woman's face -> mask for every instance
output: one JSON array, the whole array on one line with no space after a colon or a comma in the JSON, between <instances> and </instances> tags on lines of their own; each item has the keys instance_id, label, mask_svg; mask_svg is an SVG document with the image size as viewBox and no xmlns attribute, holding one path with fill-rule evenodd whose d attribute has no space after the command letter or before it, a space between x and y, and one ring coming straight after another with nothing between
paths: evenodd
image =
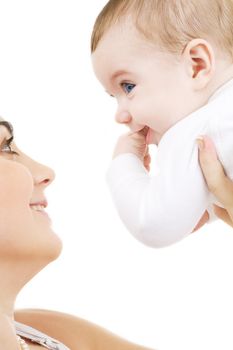
<instances>
[{"instance_id":1,"label":"woman's face","mask_svg":"<svg viewBox=\"0 0 233 350\"><path fill-rule=\"evenodd\" d=\"M11 125L7 122L0 120L0 256L13 256L17 258L21 257L37 259L53 260L59 255L61 248L61 241L54 233L51 226L51 222L45 211L47 203L44 193L45 188L50 185L54 178L54 172L49 168L33 160L19 150L13 141L13 131Z\"/></svg>"}]
</instances>

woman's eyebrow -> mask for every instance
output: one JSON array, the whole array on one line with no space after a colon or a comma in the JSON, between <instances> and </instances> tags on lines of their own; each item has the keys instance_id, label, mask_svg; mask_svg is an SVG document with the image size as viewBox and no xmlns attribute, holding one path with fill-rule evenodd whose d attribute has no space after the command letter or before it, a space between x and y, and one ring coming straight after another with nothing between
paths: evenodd
<instances>
[{"instance_id":1,"label":"woman's eyebrow","mask_svg":"<svg viewBox=\"0 0 233 350\"><path fill-rule=\"evenodd\" d=\"M13 126L11 125L12 124L6 121L0 121L0 126L5 126L10 134L12 137L13 135Z\"/></svg>"}]
</instances>

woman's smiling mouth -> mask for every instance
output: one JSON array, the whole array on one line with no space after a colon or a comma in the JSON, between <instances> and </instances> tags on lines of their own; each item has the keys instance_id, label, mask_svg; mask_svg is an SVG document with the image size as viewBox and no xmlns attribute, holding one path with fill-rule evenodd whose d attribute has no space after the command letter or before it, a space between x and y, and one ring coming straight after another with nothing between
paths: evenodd
<instances>
[{"instance_id":1,"label":"woman's smiling mouth","mask_svg":"<svg viewBox=\"0 0 233 350\"><path fill-rule=\"evenodd\" d=\"M38 200L30 203L31 210L32 209L38 211L44 211L44 210L48 205L48 204L47 200L43 199L44 200Z\"/></svg>"},{"instance_id":2,"label":"woman's smiling mouth","mask_svg":"<svg viewBox=\"0 0 233 350\"><path fill-rule=\"evenodd\" d=\"M51 221L51 220L48 214L45 210L45 209L48 205L47 201L45 200L41 201L39 201L31 203L30 204L30 208L34 211L41 214L45 217L50 221Z\"/></svg>"}]
</instances>

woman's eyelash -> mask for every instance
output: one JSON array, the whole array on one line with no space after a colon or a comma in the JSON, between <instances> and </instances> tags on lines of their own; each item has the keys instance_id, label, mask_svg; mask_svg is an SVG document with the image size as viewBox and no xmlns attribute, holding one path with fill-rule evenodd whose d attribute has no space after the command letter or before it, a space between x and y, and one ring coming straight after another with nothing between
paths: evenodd
<instances>
[{"instance_id":1,"label":"woman's eyelash","mask_svg":"<svg viewBox=\"0 0 233 350\"><path fill-rule=\"evenodd\" d=\"M125 93L127 94L131 93L133 89L134 89L136 85L132 83L126 82L124 82L120 84Z\"/></svg>"},{"instance_id":2,"label":"woman's eyelash","mask_svg":"<svg viewBox=\"0 0 233 350\"><path fill-rule=\"evenodd\" d=\"M3 152L4 152L14 155L18 155L18 153L12 150L11 145L13 141L14 137L12 135L10 138L5 140L2 145L1 150Z\"/></svg>"}]
</instances>

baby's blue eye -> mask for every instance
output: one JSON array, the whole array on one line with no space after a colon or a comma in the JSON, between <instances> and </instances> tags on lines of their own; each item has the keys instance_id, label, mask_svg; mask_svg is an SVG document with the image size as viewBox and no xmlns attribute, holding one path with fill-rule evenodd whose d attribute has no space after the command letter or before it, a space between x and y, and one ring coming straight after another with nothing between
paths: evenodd
<instances>
[{"instance_id":1,"label":"baby's blue eye","mask_svg":"<svg viewBox=\"0 0 233 350\"><path fill-rule=\"evenodd\" d=\"M126 94L128 94L133 90L136 85L132 83L130 83L124 82L126 83L122 83L121 86Z\"/></svg>"}]
</instances>

